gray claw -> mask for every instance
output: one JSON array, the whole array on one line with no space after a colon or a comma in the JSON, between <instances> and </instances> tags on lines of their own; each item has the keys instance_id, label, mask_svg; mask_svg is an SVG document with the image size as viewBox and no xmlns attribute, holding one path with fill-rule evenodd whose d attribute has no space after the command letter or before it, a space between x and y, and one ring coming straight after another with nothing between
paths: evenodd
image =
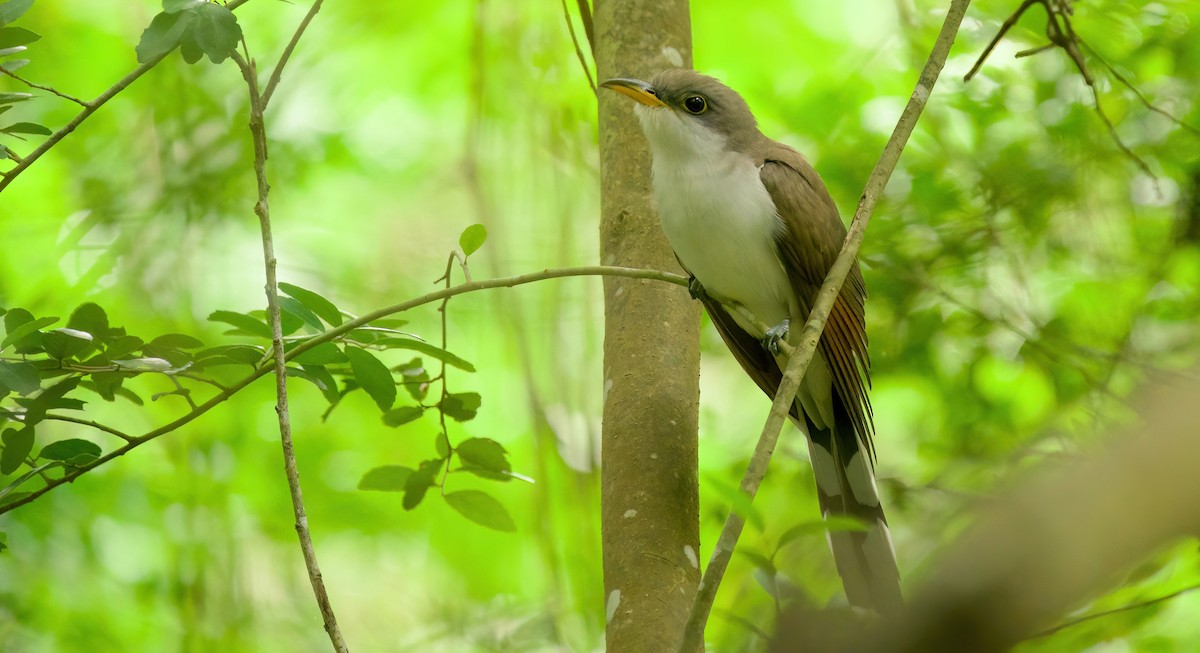
<instances>
[{"instance_id":1,"label":"gray claw","mask_svg":"<svg viewBox=\"0 0 1200 653\"><path fill-rule=\"evenodd\" d=\"M761 341L763 347L768 351L774 355L780 355L780 349L779 342L786 339L789 333L789 329L790 319L784 319L781 323L768 329L765 333Z\"/></svg>"}]
</instances>

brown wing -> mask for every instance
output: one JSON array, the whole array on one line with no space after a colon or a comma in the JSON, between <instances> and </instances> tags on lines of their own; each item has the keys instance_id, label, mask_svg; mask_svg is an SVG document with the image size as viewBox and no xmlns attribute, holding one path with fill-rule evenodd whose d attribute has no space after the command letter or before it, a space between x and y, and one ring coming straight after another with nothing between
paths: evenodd
<instances>
[{"instance_id":1,"label":"brown wing","mask_svg":"<svg viewBox=\"0 0 1200 653\"><path fill-rule=\"evenodd\" d=\"M815 170L795 151L779 144L765 159L761 168L760 178L773 199L787 231L786 236L779 239L779 250L802 312L808 313L829 269L837 257L846 233L833 202ZM863 446L874 460L872 413L867 392L870 365L865 326L866 289L859 267L856 261L832 309L819 347L829 365L835 389Z\"/></svg>"}]
</instances>

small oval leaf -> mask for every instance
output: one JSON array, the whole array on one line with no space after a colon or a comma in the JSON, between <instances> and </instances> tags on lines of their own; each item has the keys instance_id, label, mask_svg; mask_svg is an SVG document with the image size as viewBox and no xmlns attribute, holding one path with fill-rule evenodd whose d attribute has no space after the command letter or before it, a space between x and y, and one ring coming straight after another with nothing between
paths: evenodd
<instances>
[{"instance_id":1,"label":"small oval leaf","mask_svg":"<svg viewBox=\"0 0 1200 653\"><path fill-rule=\"evenodd\" d=\"M516 532L516 525L508 512L500 502L491 496L481 491L475 490L466 490L448 493L443 497L451 507L470 520L485 527L504 532Z\"/></svg>"},{"instance_id":2,"label":"small oval leaf","mask_svg":"<svg viewBox=\"0 0 1200 653\"><path fill-rule=\"evenodd\" d=\"M485 243L487 236L487 231L483 224L474 224L469 226L461 233L459 241L460 247L465 256L469 256L479 249Z\"/></svg>"}]
</instances>

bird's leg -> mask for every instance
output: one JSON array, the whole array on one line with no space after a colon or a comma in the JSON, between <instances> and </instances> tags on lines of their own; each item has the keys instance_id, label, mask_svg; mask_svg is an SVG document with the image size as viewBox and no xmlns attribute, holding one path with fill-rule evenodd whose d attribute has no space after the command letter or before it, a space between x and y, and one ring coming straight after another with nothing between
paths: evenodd
<instances>
[{"instance_id":1,"label":"bird's leg","mask_svg":"<svg viewBox=\"0 0 1200 653\"><path fill-rule=\"evenodd\" d=\"M779 342L786 339L789 333L790 320L785 318L781 323L771 328L767 329L761 341L763 347L768 351L774 355L779 355L780 351Z\"/></svg>"},{"instance_id":2,"label":"bird's leg","mask_svg":"<svg viewBox=\"0 0 1200 653\"><path fill-rule=\"evenodd\" d=\"M707 294L703 286L694 275L689 274L688 285L688 292L692 299L701 300L707 298Z\"/></svg>"}]
</instances>

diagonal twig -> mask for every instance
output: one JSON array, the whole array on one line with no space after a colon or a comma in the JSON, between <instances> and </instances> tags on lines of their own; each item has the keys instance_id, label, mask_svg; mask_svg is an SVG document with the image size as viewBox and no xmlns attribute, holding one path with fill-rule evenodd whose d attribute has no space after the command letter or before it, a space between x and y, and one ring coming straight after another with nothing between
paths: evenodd
<instances>
[{"instance_id":1,"label":"diagonal twig","mask_svg":"<svg viewBox=\"0 0 1200 653\"><path fill-rule=\"evenodd\" d=\"M280 80L283 71L304 32L321 7L324 0L316 0L313 4L291 37L271 75L262 93L262 102L265 110Z\"/></svg>"},{"instance_id":2,"label":"diagonal twig","mask_svg":"<svg viewBox=\"0 0 1200 653\"><path fill-rule=\"evenodd\" d=\"M875 206L889 179L942 70L970 0L952 0L940 33L905 109L868 180L839 256L827 274L794 353L790 356L768 418L741 484L741 491L752 500L764 476L784 421L794 400L799 383L812 359L829 313L853 264ZM695 598L679 652L688 653L702 648L704 628L719 586L745 522L744 518L735 512L731 512L721 533Z\"/></svg>"},{"instance_id":3,"label":"diagonal twig","mask_svg":"<svg viewBox=\"0 0 1200 653\"><path fill-rule=\"evenodd\" d=\"M566 1L567 0L561 0L564 18L574 47L577 58L587 78L589 86L594 94L597 92L596 86L592 77L590 70L573 25ZM582 3L586 0L580 0Z\"/></svg>"}]
</instances>

